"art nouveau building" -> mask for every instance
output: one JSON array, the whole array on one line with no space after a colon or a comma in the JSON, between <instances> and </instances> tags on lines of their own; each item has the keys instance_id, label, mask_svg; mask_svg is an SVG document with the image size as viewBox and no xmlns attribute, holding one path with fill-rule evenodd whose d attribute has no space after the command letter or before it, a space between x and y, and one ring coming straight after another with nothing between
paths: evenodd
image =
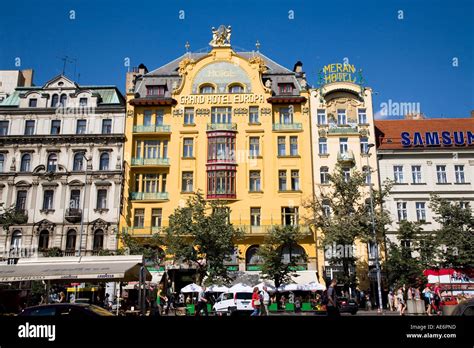
<instances>
[{"instance_id":1,"label":"art nouveau building","mask_svg":"<svg viewBox=\"0 0 474 348\"><path fill-rule=\"evenodd\" d=\"M245 239L237 245L237 251L229 265L230 270L258 271L260 267L255 252L272 225L298 225L305 213L303 206L304 200L312 195L311 153L309 113L309 95L301 63L297 63L293 71L285 68L258 52L235 52L227 40L219 36L210 42L212 49L207 53L188 53L150 72L143 65L127 76L127 112L126 125L124 207L120 227L137 237L146 237L161 231L168 223L168 216L197 190L201 190L207 199L222 199L228 202L231 223L245 231ZM304 227L305 239L291 251L293 255L305 252L309 257L309 262L299 266L301 270L316 269L314 234Z\"/></svg>"},{"instance_id":2,"label":"art nouveau building","mask_svg":"<svg viewBox=\"0 0 474 348\"><path fill-rule=\"evenodd\" d=\"M333 173L338 164L343 168L345 175L350 176L353 170L366 173L367 197L369 197L369 182L374 188L378 187L377 172L377 163L374 149L368 153L368 144L375 144L375 137L372 104L372 90L352 82L334 81L326 84L310 92L313 163L314 183L316 195L329 189L330 184L328 175ZM354 270L362 287L366 288L368 270L366 266L373 267L373 252L368 253L374 249L360 243L354 248L356 256L364 267ZM336 266L331 266L325 256L324 251L318 248L318 262L320 274L326 279L332 279L341 270ZM331 214L329 204L325 206L322 202L327 214Z\"/></svg>"},{"instance_id":3,"label":"art nouveau building","mask_svg":"<svg viewBox=\"0 0 474 348\"><path fill-rule=\"evenodd\" d=\"M101 249L115 249L117 245L116 236L119 214L122 177L122 160L125 107L123 97L114 86L81 86L64 76L57 76L40 87L19 87L0 104L0 200L7 207L13 207L24 215L24 223L12 226L8 231L0 230L0 246L4 251L3 256L10 258L34 254L36 250L45 251L54 248L60 248L64 256L77 254L80 244L82 255L98 254ZM82 240L78 240L81 234L81 219L83 223Z\"/></svg>"},{"instance_id":4,"label":"art nouveau building","mask_svg":"<svg viewBox=\"0 0 474 348\"><path fill-rule=\"evenodd\" d=\"M390 179L394 182L391 193L386 202L386 209L391 212L393 222L388 228L388 240L396 242L395 234L401 220L415 221L422 222L423 230L429 232L439 229L439 224L433 219L434 215L429 206L430 195L435 194L445 199L465 205L474 206L474 114L469 118L425 119L380 120L375 122L377 137L377 149L380 172L380 180Z\"/></svg>"}]
</instances>

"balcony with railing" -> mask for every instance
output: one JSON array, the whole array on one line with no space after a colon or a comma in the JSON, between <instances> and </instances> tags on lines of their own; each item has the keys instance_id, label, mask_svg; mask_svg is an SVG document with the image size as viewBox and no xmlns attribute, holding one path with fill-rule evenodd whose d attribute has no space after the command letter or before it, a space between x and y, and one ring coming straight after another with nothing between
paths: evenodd
<instances>
[{"instance_id":1,"label":"balcony with railing","mask_svg":"<svg viewBox=\"0 0 474 348\"><path fill-rule=\"evenodd\" d=\"M169 125L137 125L133 126L133 132L136 133L170 133L171 131L171 126Z\"/></svg>"},{"instance_id":2,"label":"balcony with railing","mask_svg":"<svg viewBox=\"0 0 474 348\"><path fill-rule=\"evenodd\" d=\"M134 166L169 166L170 162L169 158L147 158L133 157L131 161L131 165Z\"/></svg>"},{"instance_id":3,"label":"balcony with railing","mask_svg":"<svg viewBox=\"0 0 474 348\"><path fill-rule=\"evenodd\" d=\"M81 209L73 208L67 208L65 214L65 218L67 221L72 223L81 221L82 214L82 210Z\"/></svg>"},{"instance_id":4,"label":"balcony with railing","mask_svg":"<svg viewBox=\"0 0 474 348\"><path fill-rule=\"evenodd\" d=\"M158 201L163 200L161 201L168 200L169 196L168 192L131 192L131 196L130 196L132 200L141 200Z\"/></svg>"},{"instance_id":5,"label":"balcony with railing","mask_svg":"<svg viewBox=\"0 0 474 348\"><path fill-rule=\"evenodd\" d=\"M165 227L161 226L141 227L143 226L132 226L134 227L129 227L123 228L124 232L134 236L137 237L144 236L142 237L151 236L154 234L159 234L164 233Z\"/></svg>"},{"instance_id":6,"label":"balcony with railing","mask_svg":"<svg viewBox=\"0 0 474 348\"><path fill-rule=\"evenodd\" d=\"M262 225L258 226L244 225L234 225L234 228L239 229L245 234L253 235L258 234L269 234L272 230L273 228L278 227L284 227L281 225ZM311 229L307 226L297 226L299 227L299 231L303 234L311 234Z\"/></svg>"},{"instance_id":7,"label":"balcony with railing","mask_svg":"<svg viewBox=\"0 0 474 348\"><path fill-rule=\"evenodd\" d=\"M334 123L329 123L328 134L353 135L357 135L359 134L359 130L357 124L355 123L340 124Z\"/></svg>"},{"instance_id":8,"label":"balcony with railing","mask_svg":"<svg viewBox=\"0 0 474 348\"><path fill-rule=\"evenodd\" d=\"M341 152L339 151L337 155L337 160L342 163L354 163L355 161L355 157L353 151L349 150L345 152Z\"/></svg>"},{"instance_id":9,"label":"balcony with railing","mask_svg":"<svg viewBox=\"0 0 474 348\"><path fill-rule=\"evenodd\" d=\"M278 132L297 131L302 131L302 123L287 123L289 124L283 123L277 123L273 124L273 131Z\"/></svg>"},{"instance_id":10,"label":"balcony with railing","mask_svg":"<svg viewBox=\"0 0 474 348\"><path fill-rule=\"evenodd\" d=\"M207 126L207 131L237 131L237 124L235 123L208 123Z\"/></svg>"}]
</instances>

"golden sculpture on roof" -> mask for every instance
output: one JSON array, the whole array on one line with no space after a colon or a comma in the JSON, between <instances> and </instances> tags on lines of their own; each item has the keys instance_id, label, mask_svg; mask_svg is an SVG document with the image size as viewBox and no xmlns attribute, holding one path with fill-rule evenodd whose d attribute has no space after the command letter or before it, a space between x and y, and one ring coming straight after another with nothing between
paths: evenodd
<instances>
[{"instance_id":1,"label":"golden sculpture on roof","mask_svg":"<svg viewBox=\"0 0 474 348\"><path fill-rule=\"evenodd\" d=\"M212 33L213 37L209 44L212 47L230 47L231 27L232 26L229 26L225 27L224 25L220 25L218 29L214 27L212 27Z\"/></svg>"}]
</instances>

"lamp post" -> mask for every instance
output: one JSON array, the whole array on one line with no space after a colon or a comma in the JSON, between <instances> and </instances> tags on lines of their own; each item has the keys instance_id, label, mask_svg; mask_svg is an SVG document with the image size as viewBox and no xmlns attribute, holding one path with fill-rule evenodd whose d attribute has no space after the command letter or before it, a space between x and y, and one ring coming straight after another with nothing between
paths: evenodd
<instances>
[{"instance_id":1,"label":"lamp post","mask_svg":"<svg viewBox=\"0 0 474 348\"><path fill-rule=\"evenodd\" d=\"M372 229L375 249L374 255L375 257L376 270L377 278L377 282L379 305L378 312L381 313L383 309L382 299L381 284L381 273L379 261L378 246L376 233L376 229L374 211L373 193L371 176L369 176L370 203L370 208ZM368 144L366 152L367 164L367 170L370 174L369 155L370 149L376 145L373 144Z\"/></svg>"},{"instance_id":2,"label":"lamp post","mask_svg":"<svg viewBox=\"0 0 474 348\"><path fill-rule=\"evenodd\" d=\"M86 195L87 179L87 175L88 163L90 159L83 153L82 155L86 162L85 164L84 181L84 190L82 207L81 218L80 231L79 242L78 253L78 257L81 257L82 241L83 232L84 226L84 219L86 200Z\"/></svg>"}]
</instances>

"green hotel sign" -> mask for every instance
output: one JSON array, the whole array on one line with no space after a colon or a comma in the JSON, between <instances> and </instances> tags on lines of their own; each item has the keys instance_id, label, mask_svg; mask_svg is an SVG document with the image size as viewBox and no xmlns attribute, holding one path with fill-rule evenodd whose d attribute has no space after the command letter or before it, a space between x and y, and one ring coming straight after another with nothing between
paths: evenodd
<instances>
[{"instance_id":1,"label":"green hotel sign","mask_svg":"<svg viewBox=\"0 0 474 348\"><path fill-rule=\"evenodd\" d=\"M340 82L350 82L356 84L362 84L363 82L361 70L357 71L357 70L353 64L345 63L334 63L324 66L323 68L319 73L319 85L324 85L329 83Z\"/></svg>"}]
</instances>

